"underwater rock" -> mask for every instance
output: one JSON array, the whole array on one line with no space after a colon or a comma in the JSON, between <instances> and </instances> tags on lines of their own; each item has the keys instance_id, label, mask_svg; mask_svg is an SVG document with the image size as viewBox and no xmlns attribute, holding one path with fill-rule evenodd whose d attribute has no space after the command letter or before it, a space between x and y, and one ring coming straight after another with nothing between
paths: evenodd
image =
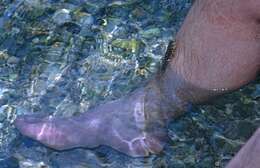
<instances>
[{"instance_id":1,"label":"underwater rock","mask_svg":"<svg viewBox=\"0 0 260 168\"><path fill-rule=\"evenodd\" d=\"M260 98L260 84L257 84L256 87L255 91L250 95L253 97L253 99L257 99Z\"/></svg>"},{"instance_id":2,"label":"underwater rock","mask_svg":"<svg viewBox=\"0 0 260 168\"><path fill-rule=\"evenodd\" d=\"M81 27L77 24L72 22L67 22L63 24L62 27L65 27L67 31L72 33L73 34L77 34L81 31Z\"/></svg>"},{"instance_id":3,"label":"underwater rock","mask_svg":"<svg viewBox=\"0 0 260 168\"><path fill-rule=\"evenodd\" d=\"M17 159L13 157L10 157L6 159L0 161L1 168L19 168L19 163Z\"/></svg>"},{"instance_id":4,"label":"underwater rock","mask_svg":"<svg viewBox=\"0 0 260 168\"><path fill-rule=\"evenodd\" d=\"M183 161L187 167L193 167L191 166L195 165L195 156L194 155L190 155L186 157Z\"/></svg>"},{"instance_id":5,"label":"underwater rock","mask_svg":"<svg viewBox=\"0 0 260 168\"><path fill-rule=\"evenodd\" d=\"M87 27L91 26L94 22L94 17L90 14L86 14L88 13L84 14L85 15L81 17L79 23L82 27Z\"/></svg>"},{"instance_id":6,"label":"underwater rock","mask_svg":"<svg viewBox=\"0 0 260 168\"><path fill-rule=\"evenodd\" d=\"M47 49L46 48L46 52L45 57L46 61L51 62L62 62L63 58L64 60L63 55L63 53L65 49L65 44L60 42L57 42L55 43L50 47Z\"/></svg>"},{"instance_id":7,"label":"underwater rock","mask_svg":"<svg viewBox=\"0 0 260 168\"><path fill-rule=\"evenodd\" d=\"M98 11L104 4L100 6L101 5L97 4L98 2L97 0L96 3L92 3L88 1L87 1L81 5L82 11L86 11L88 13L92 14L96 14ZM99 1L100 2L102 3L102 1Z\"/></svg>"},{"instance_id":8,"label":"underwater rock","mask_svg":"<svg viewBox=\"0 0 260 168\"><path fill-rule=\"evenodd\" d=\"M68 98L65 98L61 103L56 106L56 110L54 114L56 116L70 117L74 115L74 114L79 112L79 109L78 104L77 104Z\"/></svg>"},{"instance_id":9,"label":"underwater rock","mask_svg":"<svg viewBox=\"0 0 260 168\"><path fill-rule=\"evenodd\" d=\"M0 135L0 168L2 165L1 163L2 159L6 159L10 157L10 155L9 155L11 151L14 146L12 146L12 143L16 137L17 136L15 130L11 127L14 120L16 116L16 108L12 106L8 105L3 105L2 107L1 105L0 112L1 117L0 122L1 122ZM7 164L9 164L8 162Z\"/></svg>"},{"instance_id":10,"label":"underwater rock","mask_svg":"<svg viewBox=\"0 0 260 168\"><path fill-rule=\"evenodd\" d=\"M141 41L136 39L116 39L112 41L112 46L115 47L119 48L124 49L127 51L129 51L133 53L139 52L139 51L144 45L145 44Z\"/></svg>"},{"instance_id":11,"label":"underwater rock","mask_svg":"<svg viewBox=\"0 0 260 168\"><path fill-rule=\"evenodd\" d=\"M149 13L142 8L141 7L137 7L131 11L130 16L131 17L134 19L138 20L139 21L144 20L142 19L147 19L147 18L149 14Z\"/></svg>"},{"instance_id":12,"label":"underwater rock","mask_svg":"<svg viewBox=\"0 0 260 168\"><path fill-rule=\"evenodd\" d=\"M8 58L7 63L8 64L13 65L18 63L19 62L19 58L12 56Z\"/></svg>"},{"instance_id":13,"label":"underwater rock","mask_svg":"<svg viewBox=\"0 0 260 168\"><path fill-rule=\"evenodd\" d=\"M0 29L3 29L4 27L5 21L4 17L0 17Z\"/></svg>"},{"instance_id":14,"label":"underwater rock","mask_svg":"<svg viewBox=\"0 0 260 168\"><path fill-rule=\"evenodd\" d=\"M111 37L117 37L117 32L120 27L119 25L121 24L122 20L118 18L109 18L108 17L106 26L104 26L104 30L108 33L109 33Z\"/></svg>"},{"instance_id":15,"label":"underwater rock","mask_svg":"<svg viewBox=\"0 0 260 168\"><path fill-rule=\"evenodd\" d=\"M42 161L38 161L37 159L37 161L32 159L26 158L22 155L17 153L13 156L18 160L19 168L51 168L51 167ZM23 152L25 152L24 150Z\"/></svg>"},{"instance_id":16,"label":"underwater rock","mask_svg":"<svg viewBox=\"0 0 260 168\"><path fill-rule=\"evenodd\" d=\"M197 167L200 168L208 168L209 165L214 165L214 161L213 157L207 156L205 157L201 160L198 161Z\"/></svg>"},{"instance_id":17,"label":"underwater rock","mask_svg":"<svg viewBox=\"0 0 260 168\"><path fill-rule=\"evenodd\" d=\"M233 130L229 133L232 133L238 137L235 138L243 138L243 140L246 140L250 138L257 128L257 126L253 121L249 120L238 120L240 121L236 121L236 126L235 124L234 130Z\"/></svg>"},{"instance_id":18,"label":"underwater rock","mask_svg":"<svg viewBox=\"0 0 260 168\"><path fill-rule=\"evenodd\" d=\"M141 31L140 34L143 38L149 39L150 38L159 37L161 33L160 29L158 28L149 28L151 29L143 30Z\"/></svg>"},{"instance_id":19,"label":"underwater rock","mask_svg":"<svg viewBox=\"0 0 260 168\"><path fill-rule=\"evenodd\" d=\"M3 61L1 60L5 61L10 57L7 52L7 50L2 50L4 51L0 51L0 61Z\"/></svg>"},{"instance_id":20,"label":"underwater rock","mask_svg":"<svg viewBox=\"0 0 260 168\"><path fill-rule=\"evenodd\" d=\"M77 149L72 151L66 152L66 151L61 153L55 152L49 156L53 161L55 166L56 165L62 168L80 168L97 167L97 168L102 167L104 167L100 165L101 158L98 158L94 152L90 150Z\"/></svg>"},{"instance_id":21,"label":"underwater rock","mask_svg":"<svg viewBox=\"0 0 260 168\"><path fill-rule=\"evenodd\" d=\"M67 9L61 9L57 11L56 11L53 16L52 18L55 23L59 25L61 25L67 22L70 22L72 19L70 13L71 12Z\"/></svg>"},{"instance_id":22,"label":"underwater rock","mask_svg":"<svg viewBox=\"0 0 260 168\"><path fill-rule=\"evenodd\" d=\"M42 6L43 6L44 2L42 4L41 0L25 0L25 4L32 7L37 7L35 8Z\"/></svg>"},{"instance_id":23,"label":"underwater rock","mask_svg":"<svg viewBox=\"0 0 260 168\"><path fill-rule=\"evenodd\" d=\"M1 110L0 113L1 111L0 116L0 122L3 123L4 122L6 118L6 113L5 115L4 111Z\"/></svg>"},{"instance_id":24,"label":"underwater rock","mask_svg":"<svg viewBox=\"0 0 260 168\"><path fill-rule=\"evenodd\" d=\"M171 160L172 164L171 162L172 165L171 166L175 168L185 168L186 167L184 162L180 159L174 158L176 159Z\"/></svg>"},{"instance_id":25,"label":"underwater rock","mask_svg":"<svg viewBox=\"0 0 260 168\"><path fill-rule=\"evenodd\" d=\"M212 140L213 146L216 150L217 151L221 153L229 154L233 154L237 152L244 143L240 141L234 140L229 139L219 134L214 134L214 137L213 135Z\"/></svg>"}]
</instances>

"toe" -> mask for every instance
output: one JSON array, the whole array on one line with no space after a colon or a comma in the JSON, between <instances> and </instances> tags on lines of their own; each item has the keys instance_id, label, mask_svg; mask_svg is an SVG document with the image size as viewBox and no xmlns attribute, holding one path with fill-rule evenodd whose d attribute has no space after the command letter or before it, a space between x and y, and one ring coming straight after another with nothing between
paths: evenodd
<instances>
[{"instance_id":1,"label":"toe","mask_svg":"<svg viewBox=\"0 0 260 168\"><path fill-rule=\"evenodd\" d=\"M44 141L45 140L47 135L50 135L50 129L52 124L50 122L42 121L44 120L35 116L19 116L15 121L15 125L18 130L24 135L36 140L40 141Z\"/></svg>"},{"instance_id":2,"label":"toe","mask_svg":"<svg viewBox=\"0 0 260 168\"><path fill-rule=\"evenodd\" d=\"M36 139L37 135L40 131L43 126L42 120L36 117L30 116L20 116L18 117L17 117L14 123L16 128L24 135L28 136L32 138Z\"/></svg>"},{"instance_id":3,"label":"toe","mask_svg":"<svg viewBox=\"0 0 260 168\"><path fill-rule=\"evenodd\" d=\"M56 124L53 120L48 120L34 116L19 116L15 121L15 125L18 130L25 136L29 137L42 143L50 147L57 149L63 149L66 145L66 137L63 135L67 134L58 126Z\"/></svg>"}]
</instances>

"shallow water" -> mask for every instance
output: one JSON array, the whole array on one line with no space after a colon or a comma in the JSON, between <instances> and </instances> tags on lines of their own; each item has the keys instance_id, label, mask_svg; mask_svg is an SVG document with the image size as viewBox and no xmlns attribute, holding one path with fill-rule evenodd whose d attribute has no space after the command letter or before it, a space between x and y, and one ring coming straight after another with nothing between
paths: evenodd
<instances>
[{"instance_id":1,"label":"shallow water","mask_svg":"<svg viewBox=\"0 0 260 168\"><path fill-rule=\"evenodd\" d=\"M192 0L129 0L123 1L99 0L0 0L0 113L0 168L36 168L40 167L57 168L118 167L205 167L223 167L259 125L259 104L260 86L258 81L232 94L225 96L211 105L197 107L184 116L176 120L170 125L169 134L172 140L161 155L147 158L131 158L109 148L104 147L93 150L79 149L61 152L54 151L20 135L13 127L13 121L17 115L33 113L45 115L66 116L76 115L87 110L90 106L120 97L132 90L156 72L164 55L168 42L173 39L190 7Z\"/></svg>"}]
</instances>

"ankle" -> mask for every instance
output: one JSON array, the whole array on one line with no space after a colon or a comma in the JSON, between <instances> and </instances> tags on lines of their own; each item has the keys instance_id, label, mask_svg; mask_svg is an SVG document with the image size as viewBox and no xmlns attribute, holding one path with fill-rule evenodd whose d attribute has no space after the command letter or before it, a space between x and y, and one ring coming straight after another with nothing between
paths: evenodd
<instances>
[{"instance_id":1,"label":"ankle","mask_svg":"<svg viewBox=\"0 0 260 168\"><path fill-rule=\"evenodd\" d=\"M163 129L166 127L168 122L174 118L175 118L187 111L188 105L187 101L182 100L181 98L177 96L176 91L172 86L171 89L170 89L163 86L162 83L163 82L161 78L159 80L156 76L156 78L150 82L147 86L143 88L144 102L144 113L145 117L146 129L148 130L152 127L162 128ZM170 83L166 85L170 87Z\"/></svg>"}]
</instances>

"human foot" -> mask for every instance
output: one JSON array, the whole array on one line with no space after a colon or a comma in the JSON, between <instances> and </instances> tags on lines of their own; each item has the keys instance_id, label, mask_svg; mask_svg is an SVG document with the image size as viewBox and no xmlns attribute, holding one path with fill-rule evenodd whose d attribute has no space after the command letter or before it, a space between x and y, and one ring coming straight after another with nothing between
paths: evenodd
<instances>
[{"instance_id":1,"label":"human foot","mask_svg":"<svg viewBox=\"0 0 260 168\"><path fill-rule=\"evenodd\" d=\"M63 150L78 147L84 147L91 148L103 145L109 146L117 150L133 157L146 156L160 152L163 148L163 146L167 139L166 121L169 116L161 111L161 100L159 91L156 88L148 86L148 87L137 90L127 97L114 101L105 104L92 109L81 115L76 117L61 119L63 118L43 118L28 116L20 116L15 120L15 125L22 134L38 141L49 147L59 150Z\"/></svg>"}]
</instances>

